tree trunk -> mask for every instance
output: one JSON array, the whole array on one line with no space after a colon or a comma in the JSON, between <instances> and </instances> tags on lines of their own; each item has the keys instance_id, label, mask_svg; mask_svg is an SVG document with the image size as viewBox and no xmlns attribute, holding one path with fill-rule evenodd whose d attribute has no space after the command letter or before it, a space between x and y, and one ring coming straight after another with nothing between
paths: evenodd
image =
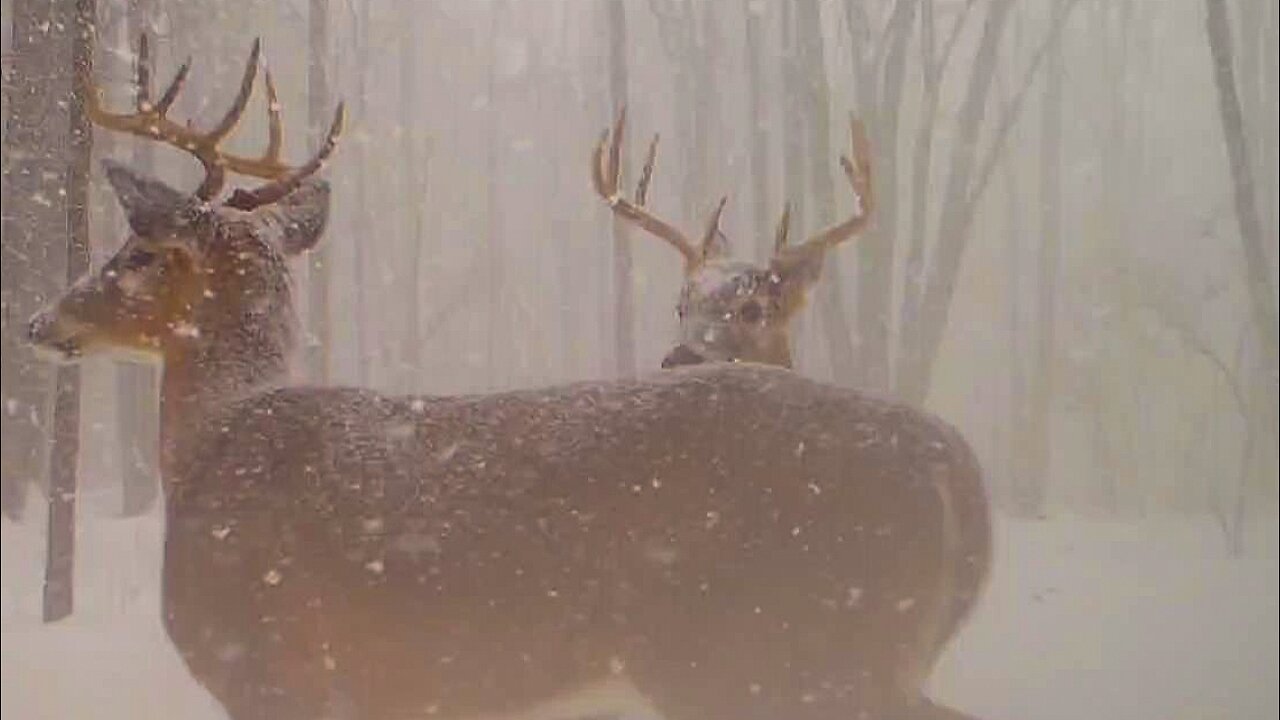
<instances>
[{"instance_id":1,"label":"tree trunk","mask_svg":"<svg viewBox=\"0 0 1280 720\"><path fill-rule=\"evenodd\" d=\"M61 0L55 12L54 29L67 36L71 55L61 64L69 69L68 82L58 84L66 94L66 176L64 218L66 233L66 283L70 285L88 270L88 206L92 129L84 109L86 85L73 79L77 73L83 78L91 78L95 13L95 0ZM79 445L80 375L78 366L62 365L57 370L50 472L46 560L43 600L43 618L46 623L56 621L71 615L74 599L74 571L76 486Z\"/></svg>"},{"instance_id":2,"label":"tree trunk","mask_svg":"<svg viewBox=\"0 0 1280 720\"><path fill-rule=\"evenodd\" d=\"M491 7L489 61L487 84L485 177L486 181L486 271L489 309L485 334L486 381L490 389L506 386L506 374L500 375L498 354L505 350L501 346L506 334L506 290L504 286L503 267L504 249L503 238L501 157L502 153L501 118L497 72L500 20L506 6L502 0L495 0Z\"/></svg>"},{"instance_id":3,"label":"tree trunk","mask_svg":"<svg viewBox=\"0 0 1280 720\"><path fill-rule=\"evenodd\" d=\"M1025 353L1025 323L1022 318L1021 305L1023 297L1020 279L1023 275L1022 242L1023 230L1020 210L1024 202L1019 193L1018 179L1011 159L1007 158L1002 164L1006 194L1006 213L1007 311L1008 335L1006 388L1008 404L1007 431L1000 439L1007 445L1008 464L1005 468L1004 488L1007 495L1002 499L1024 516L1031 516L1033 512L1022 508L1022 498L1028 465L1025 441L1028 402Z\"/></svg>"},{"instance_id":4,"label":"tree trunk","mask_svg":"<svg viewBox=\"0 0 1280 720\"><path fill-rule=\"evenodd\" d=\"M308 84L308 121L313 152L318 148L324 137L332 118L327 67L329 52L329 0L309 0ZM329 304L329 290L330 272L326 243L321 243L308 253L310 273L308 291L308 329L307 364L310 377L313 381L327 382L331 376L330 358L331 340L331 322Z\"/></svg>"},{"instance_id":5,"label":"tree trunk","mask_svg":"<svg viewBox=\"0 0 1280 720\"><path fill-rule=\"evenodd\" d=\"M375 358L380 365L386 362L380 342L377 349L370 345L368 311L371 286L367 264L368 242L353 243L354 325L356 376L361 386L373 383L371 367ZM369 0L356 0L357 7L352 8L352 21L354 25L355 60L353 67L355 89L352 107L352 114L358 127L364 127L368 117L367 88L367 73L369 61L370 27ZM355 138L349 144L351 172L355 175L350 187L353 205L350 216L353 227L352 237L363 237L372 232L372 218L367 191L368 150L364 138Z\"/></svg>"},{"instance_id":6,"label":"tree trunk","mask_svg":"<svg viewBox=\"0 0 1280 720\"><path fill-rule=\"evenodd\" d=\"M971 181L979 136L986 111L987 99L998 59L1000 42L1013 0L992 0L974 62L967 93L958 113L958 128L937 226L938 241L933 250L933 260L921 289L907 288L904 295L908 304L918 297L918 312L904 313L903 340L898 381L898 394L908 402L923 404L928 393L933 367L946 330L950 306L967 241L967 230ZM910 317L919 317L918 328L904 325Z\"/></svg>"},{"instance_id":7,"label":"tree trunk","mask_svg":"<svg viewBox=\"0 0 1280 720\"><path fill-rule=\"evenodd\" d=\"M831 173L836 157L831 151L829 120L830 116L829 89L825 64L823 32L819 6L813 2L799 2L796 11L796 25L803 85L805 117L808 121L810 185L814 202L812 215L816 227L836 222L834 191ZM833 379L839 384L850 385L856 381L857 364L848 320L843 302L842 281L837 258L831 253L825 261L825 268L818 291L818 306ZM888 275L891 267L881 269Z\"/></svg>"},{"instance_id":8,"label":"tree trunk","mask_svg":"<svg viewBox=\"0 0 1280 720\"><path fill-rule=\"evenodd\" d=\"M779 23L780 39L780 62L782 134L783 197L792 205L792 223L806 224L808 203L804 169L806 143L804 135L805 129L802 112L804 100L803 87L804 79L800 56L795 2L779 3L781 18ZM801 367L806 345L805 316L799 315L792 321L791 340L793 344L793 358L797 367Z\"/></svg>"},{"instance_id":9,"label":"tree trunk","mask_svg":"<svg viewBox=\"0 0 1280 720\"><path fill-rule=\"evenodd\" d=\"M761 259L769 257L773 250L773 241L769 232L771 211L780 211L781 207L774 209L771 204L768 181L770 170L768 154L769 136L765 126L766 122L763 100L764 81L762 63L765 52L762 23L763 4L757 4L750 0L743 0L743 10L745 22L744 52L747 77L747 96L749 117L750 159L752 194L752 229L756 239L756 256Z\"/></svg>"},{"instance_id":10,"label":"tree trunk","mask_svg":"<svg viewBox=\"0 0 1280 720\"><path fill-rule=\"evenodd\" d=\"M891 14L886 42L883 75L877 79L874 65L863 69L867 90L861 112L871 112L873 140L876 144L875 168L876 216L868 234L854 241L858 252L857 313L858 363L861 369L861 383L865 388L880 391L890 387L890 333L894 262L894 243L898 233L898 136L905 84L906 54L920 0L898 0Z\"/></svg>"},{"instance_id":11,"label":"tree trunk","mask_svg":"<svg viewBox=\"0 0 1280 720\"><path fill-rule=\"evenodd\" d=\"M1055 391L1056 315L1062 216L1061 172L1062 156L1063 77L1064 71L1061 47L1055 43L1047 60L1042 116L1040 163L1040 241L1037 260L1038 276L1035 331L1036 335L1029 386L1029 406L1026 426L1026 474L1020 498L1023 512L1036 514L1042 512L1047 493L1051 455L1052 404Z\"/></svg>"},{"instance_id":12,"label":"tree trunk","mask_svg":"<svg viewBox=\"0 0 1280 720\"><path fill-rule=\"evenodd\" d=\"M410 9L404 20L400 45L400 127L405 184L403 200L405 211L405 246L409 255L407 267L403 272L405 284L403 294L407 307L398 368L395 376L399 377L398 387L405 392L412 391L422 369L423 336L422 301L420 290L420 276L423 269L424 246L428 241L425 228L426 223L429 162L426 139L422 137L418 115L422 108L421 89L423 80L419 72L418 50L423 46L420 29L422 21L419 14L429 10L424 2L403 6Z\"/></svg>"},{"instance_id":13,"label":"tree trunk","mask_svg":"<svg viewBox=\"0 0 1280 720\"><path fill-rule=\"evenodd\" d=\"M675 113L681 150L680 155L684 160L680 192L681 212L680 221L689 227L700 227L710 206L710 199L716 194L709 190L717 181L715 176L718 122L718 114L714 101L721 97L714 80L714 64L719 52L719 38L714 3L697 3L674 0L650 0L650 8L658 24L660 38L668 56L677 68L673 78Z\"/></svg>"},{"instance_id":14,"label":"tree trunk","mask_svg":"<svg viewBox=\"0 0 1280 720\"><path fill-rule=\"evenodd\" d=\"M0 300L3 306L0 335L0 393L3 397L0 456L0 494L4 513L14 520L20 518L29 485L45 486L53 407L53 368L35 357L24 341L26 320L44 303L50 300L63 282L67 212L65 202L67 159L59 150L65 141L67 110L64 103L69 86L69 30L65 24L53 24L59 7L45 0L14 0L12 8L12 63L2 85L7 101L3 155L3 211L0 216L4 271L0 275Z\"/></svg>"},{"instance_id":15,"label":"tree trunk","mask_svg":"<svg viewBox=\"0 0 1280 720\"><path fill-rule=\"evenodd\" d=\"M631 236L629 225L616 215L612 215L611 221L613 240L613 294L614 306L613 329L615 373L618 377L628 378L636 375L634 316L633 265L630 242ZM606 4L607 40L609 47L609 87L614 111L628 102L627 37L625 7L622 0L613 0ZM623 175L622 188L629 187L629 179Z\"/></svg>"},{"instance_id":16,"label":"tree trunk","mask_svg":"<svg viewBox=\"0 0 1280 720\"><path fill-rule=\"evenodd\" d=\"M145 513L153 504L158 494L158 440L159 436L158 399L158 373L154 367L135 363L118 363L116 369L116 427L122 486L122 513L127 518ZM132 43L148 29L155 8L150 0L132 0L128 5L127 27ZM133 144L133 165L139 172L154 174L155 143L138 141ZM155 78L155 48L149 56L148 77Z\"/></svg>"},{"instance_id":17,"label":"tree trunk","mask_svg":"<svg viewBox=\"0 0 1280 720\"><path fill-rule=\"evenodd\" d=\"M1266 414L1267 430L1274 439L1277 431L1277 385L1275 374L1280 355L1274 292L1269 275L1269 265L1257 202L1248 146L1234 72L1232 42L1225 0L1206 0L1206 29L1218 95L1220 113L1231 176L1236 214L1245 265L1245 278L1251 309L1252 321L1259 340L1261 366L1270 375L1257 383L1265 400L1260 410Z\"/></svg>"}]
</instances>

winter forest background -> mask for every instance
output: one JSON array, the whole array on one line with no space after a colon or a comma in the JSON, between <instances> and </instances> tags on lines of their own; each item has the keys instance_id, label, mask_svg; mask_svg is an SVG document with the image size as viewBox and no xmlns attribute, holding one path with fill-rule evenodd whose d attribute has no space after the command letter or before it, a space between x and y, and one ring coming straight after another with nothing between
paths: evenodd
<instances>
[{"instance_id":1,"label":"winter forest background","mask_svg":"<svg viewBox=\"0 0 1280 720\"><path fill-rule=\"evenodd\" d=\"M326 173L334 184L334 213L321 249L296 271L308 342L298 379L436 394L469 393L653 372L674 338L680 259L657 239L616 227L588 182L590 148L619 105L628 104L628 186L650 132L663 136L648 206L685 227L697 227L722 193L730 196L722 225L738 258L764 259L785 200L801 235L846 215L853 200L838 171L850 111L869 123L879 200L873 230L832 253L795 338L798 373L919 403L958 425L980 455L1000 518L994 588L935 679L941 695L994 717L1273 717L1276 711L1277 305L1277 3L1273 0L563 0L4 0L3 39L3 676L5 717L77 716L77 708L171 707L185 716L212 710L159 631L155 370L106 360L63 371L37 361L20 341L27 317L80 270L109 256L124 236L124 221L92 158L117 157L188 188L201 170L188 157L106 131L81 135L72 95L73 58L88 52L110 107L130 107L138 33L151 33L156 82L165 82L188 55L194 70L171 115L208 120L232 95L254 36L260 36L284 106L287 151L296 160L324 133L336 100L348 102L345 139ZM256 96L232 149L261 148L266 117ZM77 14L94 18L91 36L78 32Z\"/></svg>"}]
</instances>

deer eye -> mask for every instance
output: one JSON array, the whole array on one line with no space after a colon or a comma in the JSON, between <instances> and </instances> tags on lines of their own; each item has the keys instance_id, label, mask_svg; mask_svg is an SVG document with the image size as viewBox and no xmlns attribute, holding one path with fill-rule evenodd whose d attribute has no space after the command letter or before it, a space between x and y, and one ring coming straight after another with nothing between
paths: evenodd
<instances>
[{"instance_id":1,"label":"deer eye","mask_svg":"<svg viewBox=\"0 0 1280 720\"><path fill-rule=\"evenodd\" d=\"M763 311L760 305L756 301L751 301L744 304L739 310L739 315L742 320L749 323L759 322L763 316Z\"/></svg>"},{"instance_id":2,"label":"deer eye","mask_svg":"<svg viewBox=\"0 0 1280 720\"><path fill-rule=\"evenodd\" d=\"M151 251L142 249L138 249L133 251L126 256L123 261L124 267L129 270L136 270L144 268L154 263L157 258L157 254Z\"/></svg>"}]
</instances>

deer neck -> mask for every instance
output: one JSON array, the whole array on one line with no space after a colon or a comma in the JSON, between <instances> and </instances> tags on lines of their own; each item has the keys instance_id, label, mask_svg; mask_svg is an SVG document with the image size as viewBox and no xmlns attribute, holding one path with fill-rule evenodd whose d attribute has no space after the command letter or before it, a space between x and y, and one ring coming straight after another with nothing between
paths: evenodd
<instances>
[{"instance_id":1,"label":"deer neck","mask_svg":"<svg viewBox=\"0 0 1280 720\"><path fill-rule=\"evenodd\" d=\"M246 398L284 385L288 381L291 332L280 327L235 326L222 328L205 324L197 335L166 349L161 387L161 471L167 488L174 482L179 482L202 442L206 442L205 434L223 421L223 416L232 405Z\"/></svg>"}]
</instances>

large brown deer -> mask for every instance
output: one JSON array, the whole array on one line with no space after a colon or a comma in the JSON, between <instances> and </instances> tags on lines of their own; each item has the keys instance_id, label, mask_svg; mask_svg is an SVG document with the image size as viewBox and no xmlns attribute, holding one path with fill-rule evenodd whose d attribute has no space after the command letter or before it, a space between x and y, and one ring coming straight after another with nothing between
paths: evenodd
<instances>
[{"instance_id":1,"label":"large brown deer","mask_svg":"<svg viewBox=\"0 0 1280 720\"><path fill-rule=\"evenodd\" d=\"M167 517L163 577L163 622L191 672L235 718L434 718L508 720L661 717L670 720L847 720L851 718L957 717L926 699L921 689L934 663L975 602L990 564L987 505L978 465L961 435L930 415L755 363L701 365L635 381L599 382L481 396L394 398L363 389L285 386L295 320L286 259L316 244L325 226L329 190L312 175L338 139L341 111L319 155L296 170L281 163L277 103L271 103L271 146L261 159L235 157L217 148L242 113L256 73L251 61L231 113L209 133L197 133L164 115L181 83L126 116L89 108L99 125L157 138L195 154L210 172L194 196L112 164L106 170L133 231L118 254L30 321L31 341L66 361L109 349L148 353L162 362L162 473ZM223 170L267 178L267 184L220 199Z\"/></svg>"},{"instance_id":2,"label":"large brown deer","mask_svg":"<svg viewBox=\"0 0 1280 720\"><path fill-rule=\"evenodd\" d=\"M626 117L625 107L620 110L612 129L603 131L592 156L592 183L597 193L617 216L667 242L681 254L684 262L684 279L677 307L680 343L663 358L663 368L709 362L755 362L791 368L790 322L803 307L810 290L818 281L827 251L862 232L871 218L874 206L870 148L864 125L855 118L850 118L853 159L841 155L840 162L859 203L852 216L797 245L789 245L790 205L785 208L775 234L774 253L764 266L731 259L720 228L720 219L728 197L722 197L710 216L699 243L695 243L683 231L650 212L644 205L655 165L658 136L653 136L633 200L625 197L620 190L621 146Z\"/></svg>"}]
</instances>

